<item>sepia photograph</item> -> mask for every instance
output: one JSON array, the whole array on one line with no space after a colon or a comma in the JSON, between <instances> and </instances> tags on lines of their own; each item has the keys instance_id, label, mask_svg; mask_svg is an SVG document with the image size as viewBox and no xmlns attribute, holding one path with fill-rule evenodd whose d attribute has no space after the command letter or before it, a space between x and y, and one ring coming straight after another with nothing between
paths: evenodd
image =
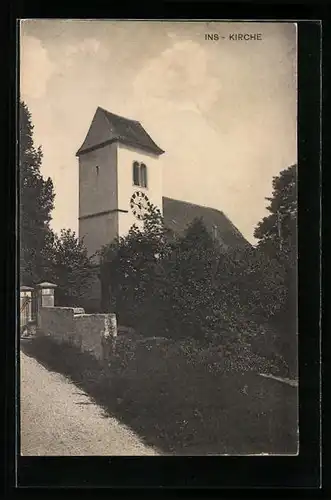
<instances>
[{"instance_id":1,"label":"sepia photograph","mask_svg":"<svg viewBox=\"0 0 331 500\"><path fill-rule=\"evenodd\" d=\"M297 455L299 451L297 231L297 26L295 22L25 19L19 21L18 158L19 196L19 269L20 456L154 456Z\"/></svg>"}]
</instances>

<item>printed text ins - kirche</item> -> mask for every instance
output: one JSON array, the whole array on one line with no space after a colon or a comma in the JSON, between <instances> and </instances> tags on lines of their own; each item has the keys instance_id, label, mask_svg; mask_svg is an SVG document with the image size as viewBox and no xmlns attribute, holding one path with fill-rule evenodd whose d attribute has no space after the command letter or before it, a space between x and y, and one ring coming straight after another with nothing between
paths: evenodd
<instances>
[{"instance_id":1,"label":"printed text ins - kirche","mask_svg":"<svg viewBox=\"0 0 331 500\"><path fill-rule=\"evenodd\" d=\"M262 40L262 34L260 33L232 33L226 36L223 36L217 33L206 33L205 36L205 40L216 41L227 39L231 41L257 41Z\"/></svg>"}]
</instances>

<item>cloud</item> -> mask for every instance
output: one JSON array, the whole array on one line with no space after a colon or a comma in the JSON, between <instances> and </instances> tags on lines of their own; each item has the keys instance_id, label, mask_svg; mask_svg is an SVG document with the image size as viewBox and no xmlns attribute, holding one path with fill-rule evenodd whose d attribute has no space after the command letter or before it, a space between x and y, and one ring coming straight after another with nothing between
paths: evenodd
<instances>
[{"instance_id":1,"label":"cloud","mask_svg":"<svg viewBox=\"0 0 331 500\"><path fill-rule=\"evenodd\" d=\"M74 28L64 32L62 20L55 34L47 26L24 37L22 45L22 88L28 96L27 101L33 116L37 144L42 144L44 152L43 172L54 179L57 195L57 204L54 213L54 227L58 229L66 225L77 229L78 179L77 161L74 155L85 135L89 124L98 105L124 116L139 120L166 154L162 156L165 195L211 206L222 209L250 239L253 226L265 211L264 196L268 194L271 187L270 177L292 161L295 154L295 94L292 84L293 64L288 62L289 45L272 32L261 45L235 44L213 44L201 42L201 27L198 33L175 23L165 30L168 36L156 36L153 23L143 27L138 23L132 39L132 22L125 30L121 23L88 29L94 23L85 23L79 34ZM234 30L236 26L229 24L228 29ZM251 210L242 210L247 205Z\"/></svg>"},{"instance_id":2,"label":"cloud","mask_svg":"<svg viewBox=\"0 0 331 500\"><path fill-rule=\"evenodd\" d=\"M21 42L20 86L22 98L27 100L32 99L41 99L45 94L50 79L55 76L64 74L65 70L74 65L80 64L79 56L84 58L88 57L94 60L102 61L106 60L109 54L107 49L95 38L87 38L75 44L67 44L61 54L52 61L48 51L42 44L38 38L31 36L23 36Z\"/></svg>"},{"instance_id":3,"label":"cloud","mask_svg":"<svg viewBox=\"0 0 331 500\"><path fill-rule=\"evenodd\" d=\"M82 55L84 56L89 55L97 56L99 60L100 59L104 59L108 57L108 51L102 45L100 41L95 38L86 38L81 41L74 44L76 45L67 45L64 52L67 63L73 56Z\"/></svg>"},{"instance_id":4,"label":"cloud","mask_svg":"<svg viewBox=\"0 0 331 500\"><path fill-rule=\"evenodd\" d=\"M20 48L21 54L20 79L21 94L24 99L29 98L41 99L45 93L48 81L55 72L55 67L50 58L47 50L43 46L39 39L31 36L26 36L22 39Z\"/></svg>"},{"instance_id":5,"label":"cloud","mask_svg":"<svg viewBox=\"0 0 331 500\"><path fill-rule=\"evenodd\" d=\"M176 42L169 48L163 51L161 55L148 61L142 68L136 77L133 83L134 93L137 98L144 102L155 99L170 101L176 104L177 108L188 109L195 109L208 110L218 97L221 86L219 80L212 76L209 71L209 57L205 50L197 43L189 40Z\"/></svg>"}]
</instances>

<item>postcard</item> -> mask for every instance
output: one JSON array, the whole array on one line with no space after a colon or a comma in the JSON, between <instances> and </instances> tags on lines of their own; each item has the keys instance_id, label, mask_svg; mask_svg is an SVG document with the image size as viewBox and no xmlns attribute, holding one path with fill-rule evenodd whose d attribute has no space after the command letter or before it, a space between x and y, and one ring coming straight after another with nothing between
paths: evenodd
<instances>
[{"instance_id":1,"label":"postcard","mask_svg":"<svg viewBox=\"0 0 331 500\"><path fill-rule=\"evenodd\" d=\"M293 22L213 22L197 21L28 19L20 21L19 156L20 196L20 439L22 456L129 456L296 455L299 450L298 404L297 248L297 25Z\"/></svg>"}]
</instances>

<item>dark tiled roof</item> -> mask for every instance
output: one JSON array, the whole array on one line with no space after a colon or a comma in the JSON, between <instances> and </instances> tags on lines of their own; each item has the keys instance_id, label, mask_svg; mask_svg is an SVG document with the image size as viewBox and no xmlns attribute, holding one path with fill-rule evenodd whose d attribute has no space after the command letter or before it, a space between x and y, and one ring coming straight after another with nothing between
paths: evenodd
<instances>
[{"instance_id":1,"label":"dark tiled roof","mask_svg":"<svg viewBox=\"0 0 331 500\"><path fill-rule=\"evenodd\" d=\"M248 242L239 231L226 216L223 212L215 209L186 202L170 198L163 197L163 215L166 226L174 232L179 234L183 233L191 222L196 218L201 218L208 232L216 237L219 242L224 248L250 246Z\"/></svg>"},{"instance_id":2,"label":"dark tiled roof","mask_svg":"<svg viewBox=\"0 0 331 500\"><path fill-rule=\"evenodd\" d=\"M130 146L138 147L155 154L160 155L164 153L162 149L158 147L145 130L139 121L128 119L112 113L98 106L87 135L84 142L76 154L78 156L83 153L105 144L117 141Z\"/></svg>"}]
</instances>

